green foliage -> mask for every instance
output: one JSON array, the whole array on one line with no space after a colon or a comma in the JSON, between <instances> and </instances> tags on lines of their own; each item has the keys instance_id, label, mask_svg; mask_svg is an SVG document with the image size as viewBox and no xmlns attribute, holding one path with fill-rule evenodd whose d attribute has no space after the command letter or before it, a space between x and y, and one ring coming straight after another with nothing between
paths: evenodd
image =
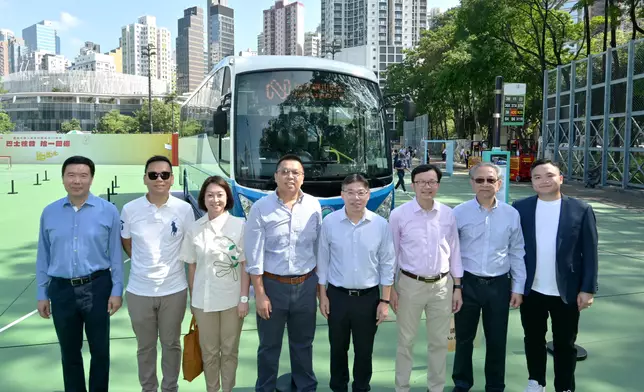
<instances>
[{"instance_id":1,"label":"green foliage","mask_svg":"<svg viewBox=\"0 0 644 392\"><path fill-rule=\"evenodd\" d=\"M172 101L168 101L152 100L152 117L153 133L173 133L178 126L180 117L180 106ZM148 100L144 100L142 108L135 113L135 117L138 123L138 128L140 132L149 132ZM174 118L173 115L173 107L174 109Z\"/></svg>"},{"instance_id":2,"label":"green foliage","mask_svg":"<svg viewBox=\"0 0 644 392\"><path fill-rule=\"evenodd\" d=\"M61 125L61 132L65 133L76 130L81 130L81 125L80 120L76 119L77 118L72 118L72 119L68 121L64 121Z\"/></svg>"},{"instance_id":3,"label":"green foliage","mask_svg":"<svg viewBox=\"0 0 644 392\"><path fill-rule=\"evenodd\" d=\"M99 133L111 134L128 133L136 133L138 130L138 121L134 117L122 115L118 110L112 110L101 118L98 124L97 129Z\"/></svg>"},{"instance_id":4,"label":"green foliage","mask_svg":"<svg viewBox=\"0 0 644 392\"><path fill-rule=\"evenodd\" d=\"M0 134L3 134L8 133L14 130L15 124L12 123L8 114L0 111Z\"/></svg>"},{"instance_id":5,"label":"green foliage","mask_svg":"<svg viewBox=\"0 0 644 392\"><path fill-rule=\"evenodd\" d=\"M424 32L417 47L407 51L405 61L388 68L385 94L405 93L411 95L417 103L418 114L428 114L430 119L429 137L433 139L452 138L471 138L475 132L490 140L494 107L494 84L496 75L503 76L505 83L527 83L526 126L515 130L520 138L527 138L537 128L542 117L542 91L545 71L584 57L588 51L588 41L592 53L600 53L605 34L611 34L604 27L604 15L595 16L587 22L574 23L569 12L559 10L560 0L462 0L461 5L441 15L432 30ZM626 34L618 32L614 35L617 46L629 38ZM610 2L628 5L633 1L639 4L641 0L612 0ZM626 15L611 15L612 22L623 20ZM585 12L586 0L579 0L578 8Z\"/></svg>"},{"instance_id":6,"label":"green foliage","mask_svg":"<svg viewBox=\"0 0 644 392\"><path fill-rule=\"evenodd\" d=\"M200 122L194 119L191 119L180 124L180 133L181 137L188 136L192 136L204 133L204 128Z\"/></svg>"}]
</instances>

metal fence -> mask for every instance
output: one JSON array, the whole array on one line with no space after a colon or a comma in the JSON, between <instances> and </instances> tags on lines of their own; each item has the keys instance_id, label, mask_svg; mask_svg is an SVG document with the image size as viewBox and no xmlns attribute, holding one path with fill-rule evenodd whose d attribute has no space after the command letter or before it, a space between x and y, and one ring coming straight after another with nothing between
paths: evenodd
<instances>
[{"instance_id":1,"label":"metal fence","mask_svg":"<svg viewBox=\"0 0 644 392\"><path fill-rule=\"evenodd\" d=\"M612 185L624 188L644 188L644 40L637 40L603 53L546 71L544 75L544 88L541 156L559 162L566 179L580 180L587 184L597 178L597 183L603 186Z\"/></svg>"},{"instance_id":2,"label":"metal fence","mask_svg":"<svg viewBox=\"0 0 644 392\"><path fill-rule=\"evenodd\" d=\"M414 148L421 150L422 145L421 141L427 139L428 135L429 118L427 114L426 114L416 117L414 121L405 121L403 124L403 136L402 140L403 146L407 147L410 146Z\"/></svg>"}]
</instances>

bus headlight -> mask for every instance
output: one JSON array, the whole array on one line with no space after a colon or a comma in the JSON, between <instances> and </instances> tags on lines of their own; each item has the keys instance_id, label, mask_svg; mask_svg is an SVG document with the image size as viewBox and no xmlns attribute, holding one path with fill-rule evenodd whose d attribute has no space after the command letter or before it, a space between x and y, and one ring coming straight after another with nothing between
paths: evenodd
<instances>
[{"instance_id":1,"label":"bus headlight","mask_svg":"<svg viewBox=\"0 0 644 392\"><path fill-rule=\"evenodd\" d=\"M245 196L241 194L238 194L239 199L242 207L242 209L246 218L248 217L250 210L253 204L253 202Z\"/></svg>"},{"instance_id":2,"label":"bus headlight","mask_svg":"<svg viewBox=\"0 0 644 392\"><path fill-rule=\"evenodd\" d=\"M393 193L390 193L380 205L377 209L376 213L386 219L389 219L392 207Z\"/></svg>"}]
</instances>

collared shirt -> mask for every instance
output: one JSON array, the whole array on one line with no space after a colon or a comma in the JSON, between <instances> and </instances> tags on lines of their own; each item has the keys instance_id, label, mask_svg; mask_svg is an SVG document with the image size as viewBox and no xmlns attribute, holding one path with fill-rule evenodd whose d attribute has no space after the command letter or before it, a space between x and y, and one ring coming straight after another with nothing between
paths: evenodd
<instances>
[{"instance_id":1,"label":"collared shirt","mask_svg":"<svg viewBox=\"0 0 644 392\"><path fill-rule=\"evenodd\" d=\"M191 205L184 201L170 195L166 203L160 207L152 204L145 195L128 203L123 207L121 215L121 237L132 240L131 268L127 287L127 291L140 296L165 296L179 292L187 288L187 282L183 263L179 261L179 254L184 234L188 228L194 221L194 215Z\"/></svg>"},{"instance_id":2,"label":"collared shirt","mask_svg":"<svg viewBox=\"0 0 644 392\"><path fill-rule=\"evenodd\" d=\"M241 264L245 259L243 249L243 234L244 220L226 212L210 221L207 213L189 227L183 241L181 251L180 260L192 264L196 263L196 267L191 298L191 305L206 312L223 311L237 306L241 296Z\"/></svg>"},{"instance_id":3,"label":"collared shirt","mask_svg":"<svg viewBox=\"0 0 644 392\"><path fill-rule=\"evenodd\" d=\"M255 202L251 208L245 228L245 238L247 266L247 272L252 275L262 275L265 271L280 276L305 275L316 267L317 240L322 220L321 206L317 198L301 192L291 211L277 196L277 192L273 192Z\"/></svg>"},{"instance_id":4,"label":"collared shirt","mask_svg":"<svg viewBox=\"0 0 644 392\"><path fill-rule=\"evenodd\" d=\"M118 211L114 205L90 193L85 203L77 210L67 196L50 204L43 210L40 221L40 229L36 264L37 300L48 300L47 288L52 277L68 279L87 276L99 270L111 269L112 285L111 296L121 296L123 289L123 262L119 231L120 225Z\"/></svg>"},{"instance_id":5,"label":"collared shirt","mask_svg":"<svg viewBox=\"0 0 644 392\"><path fill-rule=\"evenodd\" d=\"M323 221L319 239L317 273L320 284L325 285L327 282L335 286L350 289L365 289L379 285L388 286L393 284L394 276L395 255L392 235L387 220L367 209L362 219L355 225L347 216L344 208L327 215Z\"/></svg>"},{"instance_id":6,"label":"collared shirt","mask_svg":"<svg viewBox=\"0 0 644 392\"><path fill-rule=\"evenodd\" d=\"M461 278L463 274L457 225L451 208L435 200L431 211L424 210L414 197L414 199L400 206L392 211L389 222L392 230L396 254L397 268L402 269L422 277L429 277L448 272L455 278Z\"/></svg>"},{"instance_id":7,"label":"collared shirt","mask_svg":"<svg viewBox=\"0 0 644 392\"><path fill-rule=\"evenodd\" d=\"M453 212L457 220L461 249L461 254L464 270L478 276L489 277L501 276L511 271L512 279L512 291L523 295L526 277L524 240L520 222L520 214L511 206L502 202L496 202L493 208L489 211L480 205L475 198L454 208Z\"/></svg>"}]
</instances>

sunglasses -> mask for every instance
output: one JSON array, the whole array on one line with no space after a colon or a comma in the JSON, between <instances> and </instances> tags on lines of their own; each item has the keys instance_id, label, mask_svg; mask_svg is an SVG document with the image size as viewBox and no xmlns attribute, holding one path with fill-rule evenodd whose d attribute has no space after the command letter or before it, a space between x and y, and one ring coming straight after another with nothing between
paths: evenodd
<instances>
[{"instance_id":1,"label":"sunglasses","mask_svg":"<svg viewBox=\"0 0 644 392\"><path fill-rule=\"evenodd\" d=\"M480 178L476 178L475 180L474 178L475 183L480 184L482 184L486 182L489 184L494 184L498 181L497 179L493 179L487 178L488 179Z\"/></svg>"},{"instance_id":2,"label":"sunglasses","mask_svg":"<svg viewBox=\"0 0 644 392\"><path fill-rule=\"evenodd\" d=\"M157 180L160 176L162 180L167 180L171 177L172 173L167 171L164 171L160 173L156 172L148 172L147 175L150 180Z\"/></svg>"}]
</instances>

